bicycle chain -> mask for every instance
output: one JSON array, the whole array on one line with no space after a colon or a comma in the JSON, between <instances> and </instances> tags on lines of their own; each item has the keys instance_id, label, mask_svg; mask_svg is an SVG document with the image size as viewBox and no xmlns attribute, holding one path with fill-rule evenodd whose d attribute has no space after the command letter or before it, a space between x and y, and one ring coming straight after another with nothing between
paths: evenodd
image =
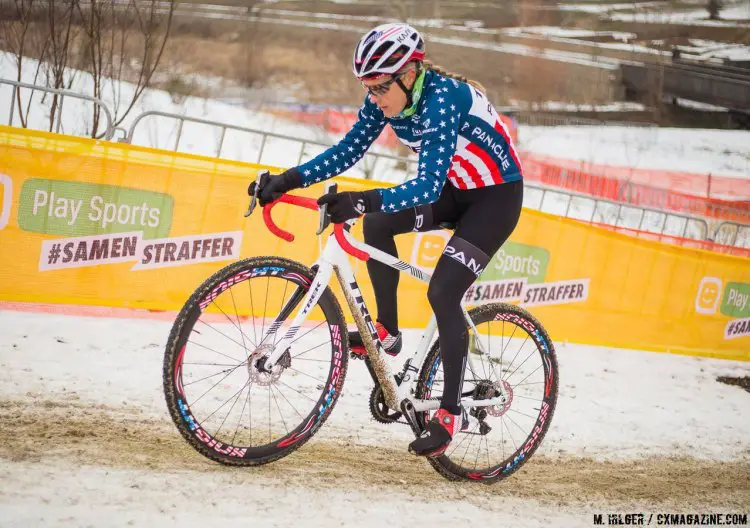
<instances>
[{"instance_id":1,"label":"bicycle chain","mask_svg":"<svg viewBox=\"0 0 750 528\"><path fill-rule=\"evenodd\" d=\"M372 389L369 401L371 413L374 419L380 423L387 424L393 423L399 420L402 416L402 412L390 412L391 410L387 405L385 401L383 391L379 384L378 384Z\"/></svg>"}]
</instances>

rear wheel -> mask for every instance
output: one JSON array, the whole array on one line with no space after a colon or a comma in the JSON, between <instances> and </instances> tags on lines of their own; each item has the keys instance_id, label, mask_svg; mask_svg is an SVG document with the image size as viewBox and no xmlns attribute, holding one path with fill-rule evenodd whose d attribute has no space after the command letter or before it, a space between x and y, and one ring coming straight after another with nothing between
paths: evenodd
<instances>
[{"instance_id":1,"label":"rear wheel","mask_svg":"<svg viewBox=\"0 0 750 528\"><path fill-rule=\"evenodd\" d=\"M477 307L468 312L478 332L470 332L470 344L461 396L477 399L487 399L506 394L505 404L485 407L466 408L469 419L469 427L457 435L442 456L428 459L435 469L450 480L476 480L490 483L503 479L515 471L532 456L547 432L555 409L558 387L558 368L553 344L540 322L523 308L503 303L497 303ZM428 354L418 380L416 394L417 399L441 399L443 388L443 372L439 346L437 341ZM419 417L424 424L428 421L430 413L425 412Z\"/></svg>"},{"instance_id":2,"label":"rear wheel","mask_svg":"<svg viewBox=\"0 0 750 528\"><path fill-rule=\"evenodd\" d=\"M300 303L313 281L314 272L301 264L286 259L262 257L244 260L220 270L201 285L187 302L175 321L165 352L163 374L165 396L172 419L187 442L209 459L232 465L255 465L267 463L286 456L310 439L329 416L341 392L347 368L348 337L340 306L328 287L274 368L265 370L264 362L287 331ZM271 326L278 319L277 331L263 341Z\"/></svg>"}]
</instances>

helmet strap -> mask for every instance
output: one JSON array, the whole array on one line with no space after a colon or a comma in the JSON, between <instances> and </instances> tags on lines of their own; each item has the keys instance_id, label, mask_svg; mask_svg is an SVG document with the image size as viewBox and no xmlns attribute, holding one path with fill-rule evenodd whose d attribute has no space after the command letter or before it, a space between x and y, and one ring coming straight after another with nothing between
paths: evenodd
<instances>
[{"instance_id":1,"label":"helmet strap","mask_svg":"<svg viewBox=\"0 0 750 528\"><path fill-rule=\"evenodd\" d=\"M396 80L396 84L400 87L407 97L407 103L408 107L405 107L396 118L397 119L405 118L411 116L416 112L423 88L425 73L425 69L419 69L417 77L411 88L407 88L403 83L400 78Z\"/></svg>"}]
</instances>

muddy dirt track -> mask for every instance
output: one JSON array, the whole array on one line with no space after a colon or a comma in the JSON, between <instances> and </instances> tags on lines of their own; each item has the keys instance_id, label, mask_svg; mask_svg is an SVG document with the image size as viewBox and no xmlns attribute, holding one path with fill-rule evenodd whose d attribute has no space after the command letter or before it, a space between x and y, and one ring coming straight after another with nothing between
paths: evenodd
<instances>
[{"instance_id":1,"label":"muddy dirt track","mask_svg":"<svg viewBox=\"0 0 750 528\"><path fill-rule=\"evenodd\" d=\"M230 474L235 482L267 480L269 485L303 486L321 489L354 486L358 489L387 489L406 492L415 497L440 495L457 498L477 504L504 498L535 499L546 505L637 505L655 508L746 511L750 502L750 461L719 462L689 458L652 458L639 461L611 462L582 458L536 456L518 472L505 482L489 486L470 483L451 483L439 476L425 461L394 448L357 446L314 439L292 455L270 465L252 468L228 468L206 460L185 443L171 423L144 416L134 409L39 399L0 400L0 459L7 463L52 460L69 464L145 470L158 472L175 470Z\"/></svg>"}]
</instances>

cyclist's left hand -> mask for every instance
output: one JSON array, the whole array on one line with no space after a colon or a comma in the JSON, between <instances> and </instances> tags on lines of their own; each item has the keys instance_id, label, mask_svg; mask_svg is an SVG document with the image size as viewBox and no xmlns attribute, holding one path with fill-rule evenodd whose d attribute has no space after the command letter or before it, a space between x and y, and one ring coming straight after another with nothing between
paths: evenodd
<instances>
[{"instance_id":1,"label":"cyclist's left hand","mask_svg":"<svg viewBox=\"0 0 750 528\"><path fill-rule=\"evenodd\" d=\"M328 208L327 210L333 223L343 223L351 219L359 217L366 213L379 211L382 201L380 194L376 189L362 192L344 192L320 197L317 202L320 206L327 204Z\"/></svg>"}]
</instances>

